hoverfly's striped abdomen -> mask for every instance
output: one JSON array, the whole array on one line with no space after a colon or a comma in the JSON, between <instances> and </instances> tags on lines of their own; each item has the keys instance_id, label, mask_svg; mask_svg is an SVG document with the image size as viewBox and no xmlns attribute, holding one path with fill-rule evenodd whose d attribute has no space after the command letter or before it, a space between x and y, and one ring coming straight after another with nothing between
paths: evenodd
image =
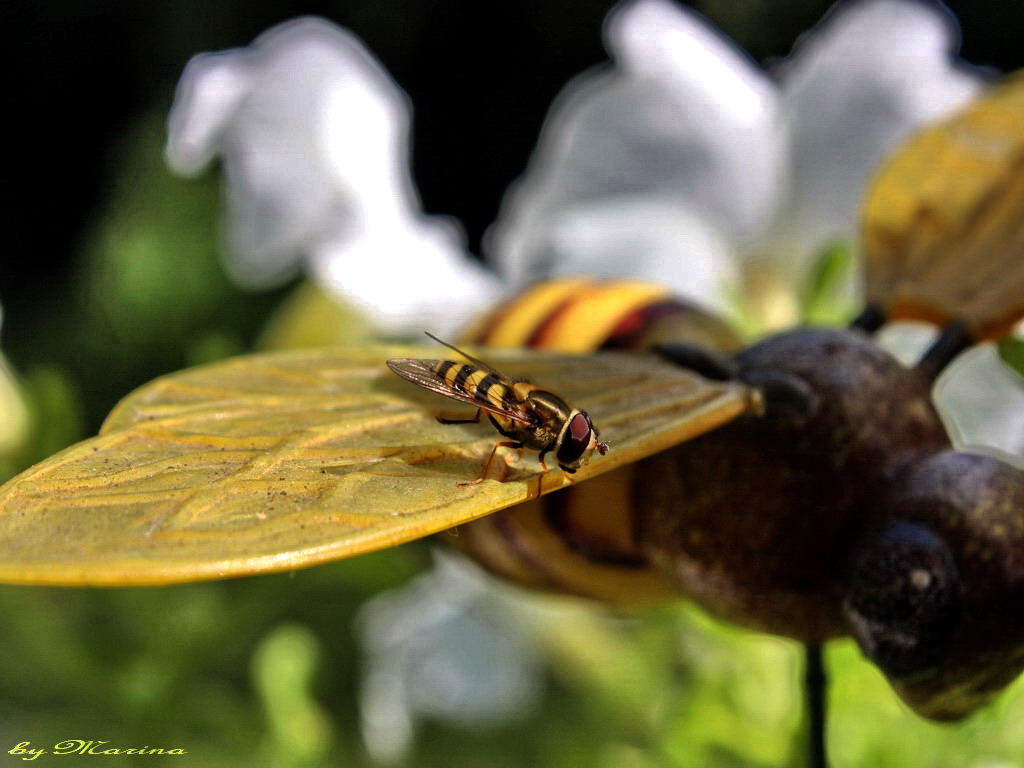
<instances>
[{"instance_id":1,"label":"hoverfly's striped abdomen","mask_svg":"<svg viewBox=\"0 0 1024 768\"><path fill-rule=\"evenodd\" d=\"M435 362L432 369L439 377L445 379L451 386L483 404L489 404L495 407L502 407L511 403L511 391L494 374L472 365L445 360Z\"/></svg>"},{"instance_id":2,"label":"hoverfly's striped abdomen","mask_svg":"<svg viewBox=\"0 0 1024 768\"><path fill-rule=\"evenodd\" d=\"M432 371L455 391L463 393L474 402L487 409L489 418L500 431L507 436L513 436L516 425L513 421L495 410L506 411L519 409L522 398L515 390L515 384L509 386L509 381L503 381L501 376L474 365L445 360L439 360L433 364Z\"/></svg>"}]
</instances>

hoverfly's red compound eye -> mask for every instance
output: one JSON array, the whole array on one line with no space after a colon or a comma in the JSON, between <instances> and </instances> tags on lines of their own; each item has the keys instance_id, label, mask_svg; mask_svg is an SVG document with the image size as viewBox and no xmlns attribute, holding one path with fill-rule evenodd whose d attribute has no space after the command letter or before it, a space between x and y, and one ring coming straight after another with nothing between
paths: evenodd
<instances>
[{"instance_id":1,"label":"hoverfly's red compound eye","mask_svg":"<svg viewBox=\"0 0 1024 768\"><path fill-rule=\"evenodd\" d=\"M559 464L570 466L581 458L590 444L593 429L588 416L584 411L575 415L570 422L556 455Z\"/></svg>"}]
</instances>

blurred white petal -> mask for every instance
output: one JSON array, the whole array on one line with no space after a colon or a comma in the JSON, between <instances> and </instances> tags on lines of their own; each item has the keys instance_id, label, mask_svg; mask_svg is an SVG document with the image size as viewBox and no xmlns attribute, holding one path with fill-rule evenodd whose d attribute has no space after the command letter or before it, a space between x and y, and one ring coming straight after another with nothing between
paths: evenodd
<instances>
[{"instance_id":1,"label":"blurred white petal","mask_svg":"<svg viewBox=\"0 0 1024 768\"><path fill-rule=\"evenodd\" d=\"M933 393L933 399L953 442L958 446L990 446L1009 453L1024 455L1024 381L1001 361L993 344L983 344L969 349L957 358L937 380ZM907 367L912 367L936 339L939 333L935 326L923 323L897 322L885 326L875 335L878 343Z\"/></svg>"},{"instance_id":2,"label":"blurred white petal","mask_svg":"<svg viewBox=\"0 0 1024 768\"><path fill-rule=\"evenodd\" d=\"M28 436L30 428L30 416L16 379L3 354L0 352L0 456L21 447ZM0 305L0 329L3 323L3 311Z\"/></svg>"},{"instance_id":3,"label":"blurred white petal","mask_svg":"<svg viewBox=\"0 0 1024 768\"><path fill-rule=\"evenodd\" d=\"M325 288L371 309L389 331L417 331L454 302L477 300L463 305L467 311L494 295L494 282L465 252L458 232L424 216L410 173L408 157L411 107L406 96L354 35L322 19L307 18L285 23L265 33L246 49L196 57L187 69L171 113L168 158L176 170L193 173L214 156L222 158L226 185L228 270L237 283L258 288L277 284L304 266L325 281Z\"/></svg>"},{"instance_id":4,"label":"blurred white petal","mask_svg":"<svg viewBox=\"0 0 1024 768\"><path fill-rule=\"evenodd\" d=\"M914 322L894 322L883 326L877 333L875 337L879 345L891 354L905 366L910 367L914 366L938 336L938 330L934 325Z\"/></svg>"},{"instance_id":5,"label":"blurred white petal","mask_svg":"<svg viewBox=\"0 0 1024 768\"><path fill-rule=\"evenodd\" d=\"M307 247L344 222L364 217L366 211L382 205L389 213L411 197L398 201L386 184L402 173L396 166L405 162L409 112L408 101L356 38L344 30L319 19L302 19L278 26L263 34L249 49L198 58L185 80L199 93L213 90L225 70L245 73L244 98L239 98L229 120L216 110L196 116L191 122L220 121L219 140L212 149L222 156L227 187L227 230L234 279L255 287L272 284L292 275ZM170 117L173 126L179 107L177 102ZM207 87L203 76L217 80Z\"/></svg>"},{"instance_id":6,"label":"blurred white petal","mask_svg":"<svg viewBox=\"0 0 1024 768\"><path fill-rule=\"evenodd\" d=\"M651 197L621 199L610 197L604 200L563 209L559 218L553 218L545 234L547 241L538 244L538 251L550 259L552 276L568 276L581 274L644 278L663 284L711 309L725 310L727 302L723 287L736 279L733 268L735 254L730 243L704 219L678 207L674 201Z\"/></svg>"},{"instance_id":7,"label":"blurred white petal","mask_svg":"<svg viewBox=\"0 0 1024 768\"><path fill-rule=\"evenodd\" d=\"M4 355L0 352L0 457L22 447L29 435L31 428L31 417L17 380L9 366Z\"/></svg>"},{"instance_id":8,"label":"blurred white petal","mask_svg":"<svg viewBox=\"0 0 1024 768\"><path fill-rule=\"evenodd\" d=\"M453 338L475 316L497 300L501 288L497 278L480 264L462 255L457 245L459 235L442 221L425 219L414 229L399 220L391 227L382 225L323 242L311 251L310 273L322 288L358 307L374 320L381 330L390 334L415 334L417 341L422 341L422 331L429 331L444 338Z\"/></svg>"},{"instance_id":9,"label":"blurred white petal","mask_svg":"<svg viewBox=\"0 0 1024 768\"><path fill-rule=\"evenodd\" d=\"M948 430L958 446L989 446L1024 457L1024 381L1001 361L993 344L984 344L972 348L959 357L939 379L935 391L935 400Z\"/></svg>"},{"instance_id":10,"label":"blurred white petal","mask_svg":"<svg viewBox=\"0 0 1024 768\"><path fill-rule=\"evenodd\" d=\"M644 84L658 84L668 101L647 104L644 131L649 145L638 149L647 160L647 174L660 174L657 186L676 195L691 213L705 216L715 227L744 243L761 232L776 204L776 189L782 169L782 138L778 132L776 88L764 72L747 54L700 15L669 0L629 0L612 10L606 22L606 44L617 66L645 93ZM638 120L624 113L628 125ZM660 150L660 156L650 155L652 147Z\"/></svg>"},{"instance_id":11,"label":"blurred white petal","mask_svg":"<svg viewBox=\"0 0 1024 768\"><path fill-rule=\"evenodd\" d=\"M168 138L165 156L170 167L180 175L193 176L201 172L222 149L223 132L233 119L240 104L247 94L252 76L249 65L250 55L242 49L218 54L205 54L194 57L189 63L178 85L174 104L168 120Z\"/></svg>"},{"instance_id":12,"label":"blurred white petal","mask_svg":"<svg viewBox=\"0 0 1024 768\"><path fill-rule=\"evenodd\" d=\"M661 0L626 2L612 13L607 24L607 45L617 65L612 71L587 74L570 83L554 105L525 178L507 196L489 243L494 260L514 284L566 270L549 263L550 228L563 226L565 210L577 217L585 204L601 205L605 211L611 201L654 198L657 205L675 204L681 216L706 219L705 230L717 230L732 238L749 237L764 226L773 205L781 142L776 129L774 88L763 73L695 13ZM589 271L600 275L602 264ZM666 240L670 233L652 237Z\"/></svg>"},{"instance_id":13,"label":"blurred white petal","mask_svg":"<svg viewBox=\"0 0 1024 768\"><path fill-rule=\"evenodd\" d=\"M490 580L474 565L451 553L436 552L434 569L399 589L375 597L366 604L359 617L360 635L367 660L361 703L364 739L368 750L379 762L399 762L412 744L416 716L440 717L463 727L482 727L503 722L529 708L539 695L542 679L539 650L524 630L524 621L511 615L508 596L492 587Z\"/></svg>"},{"instance_id":14,"label":"blurred white petal","mask_svg":"<svg viewBox=\"0 0 1024 768\"><path fill-rule=\"evenodd\" d=\"M778 236L798 258L811 256L825 243L836 238L851 239L856 231L860 203L866 184L884 156L919 125L938 119L970 99L981 86L980 78L954 59L959 42L956 21L937 5L907 0L865 0L842 4L800 42L792 56L779 69L782 104L790 135L791 177L789 204L781 210Z\"/></svg>"},{"instance_id":15,"label":"blurred white petal","mask_svg":"<svg viewBox=\"0 0 1024 768\"><path fill-rule=\"evenodd\" d=\"M700 16L667 0L626 0L608 16L605 41L616 65L608 70L583 75L567 87L551 111L526 175L509 193L487 243L491 257L514 284L558 273L643 274L647 263L609 260L614 242L588 259L584 247L570 244L565 231L584 241L579 221L597 222L615 203L624 207L610 228L624 232L626 216L648 210L645 204L676 205L683 219L701 219L702 228L728 241L745 269L784 277L795 293L803 288L806 269L830 242L855 240L859 204L869 177L885 154L920 124L941 117L970 98L980 86L980 77L956 60L957 24L940 7L907 0L866 0L844 3L798 45L792 58L777 69L782 89ZM766 281L742 280L741 291L748 306L785 308L786 302L754 295ZM703 275L713 255L681 247L683 272L696 257L695 273ZM788 309L770 320L776 325L796 320L795 300ZM649 235L654 242L667 242L674 234L672 229Z\"/></svg>"}]
</instances>

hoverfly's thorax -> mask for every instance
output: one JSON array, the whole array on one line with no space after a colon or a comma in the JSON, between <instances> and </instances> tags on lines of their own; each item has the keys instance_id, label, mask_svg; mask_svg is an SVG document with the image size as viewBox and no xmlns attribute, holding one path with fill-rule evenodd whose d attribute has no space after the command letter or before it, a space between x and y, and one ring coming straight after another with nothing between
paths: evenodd
<instances>
[{"instance_id":1,"label":"hoverfly's thorax","mask_svg":"<svg viewBox=\"0 0 1024 768\"><path fill-rule=\"evenodd\" d=\"M525 393L524 402L525 410L531 416L532 426L521 428L521 437L528 446L543 451L553 450L566 420L573 410L562 399L552 393L522 382L518 382L515 386L520 388L520 392Z\"/></svg>"},{"instance_id":2,"label":"hoverfly's thorax","mask_svg":"<svg viewBox=\"0 0 1024 768\"><path fill-rule=\"evenodd\" d=\"M540 421L556 425L556 436L573 413L573 409L560 398L552 393L541 389L533 389L526 398L532 410L537 414Z\"/></svg>"}]
</instances>

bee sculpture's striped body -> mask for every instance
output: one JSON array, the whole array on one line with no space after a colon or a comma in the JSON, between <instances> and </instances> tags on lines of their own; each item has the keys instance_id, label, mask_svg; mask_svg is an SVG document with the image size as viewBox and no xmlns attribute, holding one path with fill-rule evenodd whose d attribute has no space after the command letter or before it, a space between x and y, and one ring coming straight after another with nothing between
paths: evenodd
<instances>
[{"instance_id":1,"label":"bee sculpture's striped body","mask_svg":"<svg viewBox=\"0 0 1024 768\"><path fill-rule=\"evenodd\" d=\"M576 486L461 526L456 544L493 571L525 584L627 605L682 593L730 621L816 645L833 636L852 635L914 710L934 719L958 719L974 711L1024 670L1024 464L1006 455L954 449L930 397L937 376L967 346L1002 336L1024 317L1024 76L1018 73L961 112L912 138L882 168L865 198L863 230L867 300L862 314L846 329L795 328L744 348L726 326L647 283L565 279L538 284L479 321L463 341L482 345L535 347L571 353L653 349L690 372L744 387L758 405L735 413L729 423ZM940 328L937 340L913 367L905 367L874 342L873 333L889 320L929 321Z\"/></svg>"},{"instance_id":2,"label":"bee sculpture's striped body","mask_svg":"<svg viewBox=\"0 0 1024 768\"><path fill-rule=\"evenodd\" d=\"M745 348L709 316L653 290L634 302L622 295L641 296L636 283L563 280L542 283L498 308L464 340L482 345L499 337L503 344L581 351L572 329L593 327L586 317L608 306L603 338L589 338L591 349L676 341L676 361L711 377L733 376L763 393L765 409L637 463L613 470L579 485L463 525L451 542L494 572L528 586L590 597L623 606L687 595L715 613L737 623L811 643L852 633L912 706L932 718L953 719L970 712L1019 674L1024 662L1024 613L1007 607L1024 603L1024 471L996 457L954 450L931 400L935 357L908 370L873 342L871 328L795 329ZM693 357L694 344L718 350ZM1000 541L995 531L1016 532Z\"/></svg>"}]
</instances>

